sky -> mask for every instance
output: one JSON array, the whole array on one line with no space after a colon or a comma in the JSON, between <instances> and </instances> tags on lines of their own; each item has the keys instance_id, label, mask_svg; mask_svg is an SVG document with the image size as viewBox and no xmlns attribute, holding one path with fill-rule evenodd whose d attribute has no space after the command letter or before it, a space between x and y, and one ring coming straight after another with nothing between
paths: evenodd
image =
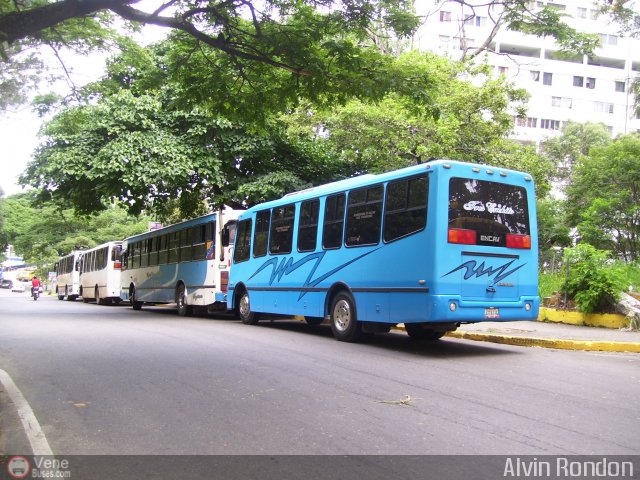
<instances>
[{"instance_id":1,"label":"sky","mask_svg":"<svg viewBox=\"0 0 640 480\"><path fill-rule=\"evenodd\" d=\"M24 191L18 182L18 177L25 169L35 150L42 140L38 137L38 133L45 119L39 118L37 114L33 113L29 104L13 110L0 114L0 184L5 197L14 194ZM88 57L60 52L66 67L70 72L70 77L76 86L80 86L100 78L104 72L105 59L111 54L105 53L95 53ZM137 39L139 43L146 44L159 40L167 33L166 29L151 26L144 28ZM54 85L42 85L42 90L34 93L38 94L53 91L66 96L71 90L66 81L61 81ZM136 5L140 10L153 11L158 0L144 0ZM61 74L63 70L59 62L52 58L46 62L55 73Z\"/></svg>"}]
</instances>

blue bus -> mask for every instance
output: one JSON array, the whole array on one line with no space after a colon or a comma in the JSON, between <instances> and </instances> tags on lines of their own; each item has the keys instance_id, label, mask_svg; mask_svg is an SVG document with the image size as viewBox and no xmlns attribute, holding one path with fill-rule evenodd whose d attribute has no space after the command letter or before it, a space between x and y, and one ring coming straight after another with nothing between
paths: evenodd
<instances>
[{"instance_id":1,"label":"blue bus","mask_svg":"<svg viewBox=\"0 0 640 480\"><path fill-rule=\"evenodd\" d=\"M464 323L537 319L539 307L537 226L534 185L531 175L511 170L446 160L434 161L378 175L368 174L290 194L280 199L254 206L239 216L229 284L228 306L247 324L256 324L262 314L304 316L310 325L329 321L335 338L342 341L357 341L364 332L387 332L392 325L403 324L410 337L435 340Z\"/></svg>"},{"instance_id":2,"label":"blue bus","mask_svg":"<svg viewBox=\"0 0 640 480\"><path fill-rule=\"evenodd\" d=\"M191 314L194 306L204 307L214 310L226 310L227 301L226 297L231 259L231 246L236 220L241 211L226 209L194 219L127 238L122 244L121 279L121 298L130 302L134 310L140 310L144 304L176 304L178 313L182 316Z\"/></svg>"}]
</instances>

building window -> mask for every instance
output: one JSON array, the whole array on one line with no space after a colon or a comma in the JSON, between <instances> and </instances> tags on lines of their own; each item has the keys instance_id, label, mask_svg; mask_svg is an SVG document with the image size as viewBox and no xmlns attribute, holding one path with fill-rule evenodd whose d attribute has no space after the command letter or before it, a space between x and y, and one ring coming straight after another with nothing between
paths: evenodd
<instances>
[{"instance_id":1,"label":"building window","mask_svg":"<svg viewBox=\"0 0 640 480\"><path fill-rule=\"evenodd\" d=\"M625 82L623 81L615 81L615 91L618 92L625 92Z\"/></svg>"},{"instance_id":2,"label":"building window","mask_svg":"<svg viewBox=\"0 0 640 480\"><path fill-rule=\"evenodd\" d=\"M536 128L537 126L537 118L533 117L516 117L515 121L517 126L521 127L532 128Z\"/></svg>"},{"instance_id":3,"label":"building window","mask_svg":"<svg viewBox=\"0 0 640 480\"><path fill-rule=\"evenodd\" d=\"M586 86L586 88L590 89L594 89L596 84L596 79L591 77L587 77Z\"/></svg>"},{"instance_id":4,"label":"building window","mask_svg":"<svg viewBox=\"0 0 640 480\"><path fill-rule=\"evenodd\" d=\"M555 9L564 11L565 9L566 11L566 6L563 4L553 3L549 2L547 5Z\"/></svg>"},{"instance_id":5,"label":"building window","mask_svg":"<svg viewBox=\"0 0 640 480\"><path fill-rule=\"evenodd\" d=\"M552 73L546 72L544 72L543 75L543 84L546 85L552 85Z\"/></svg>"},{"instance_id":6,"label":"building window","mask_svg":"<svg viewBox=\"0 0 640 480\"><path fill-rule=\"evenodd\" d=\"M496 68L498 68L498 74L501 75L507 75L508 73L508 67L500 66Z\"/></svg>"},{"instance_id":7,"label":"building window","mask_svg":"<svg viewBox=\"0 0 640 480\"><path fill-rule=\"evenodd\" d=\"M583 87L584 83L584 77L580 76L573 76L573 86L578 87Z\"/></svg>"},{"instance_id":8,"label":"building window","mask_svg":"<svg viewBox=\"0 0 640 480\"><path fill-rule=\"evenodd\" d=\"M486 25L487 17L479 16L468 16L463 21L464 25L471 26L483 27Z\"/></svg>"},{"instance_id":9,"label":"building window","mask_svg":"<svg viewBox=\"0 0 640 480\"><path fill-rule=\"evenodd\" d=\"M599 34L602 46L616 46L617 44L618 37L616 35L604 34Z\"/></svg>"},{"instance_id":10,"label":"building window","mask_svg":"<svg viewBox=\"0 0 640 480\"><path fill-rule=\"evenodd\" d=\"M555 130L560 130L561 124L562 123L558 120L546 119L541 119L540 126L542 129Z\"/></svg>"},{"instance_id":11,"label":"building window","mask_svg":"<svg viewBox=\"0 0 640 480\"><path fill-rule=\"evenodd\" d=\"M592 20L596 20L598 17L599 13L597 9L591 9L590 12L590 17Z\"/></svg>"},{"instance_id":12,"label":"building window","mask_svg":"<svg viewBox=\"0 0 640 480\"><path fill-rule=\"evenodd\" d=\"M598 101L594 102L594 111L597 113L604 113L613 114L614 112L614 105L613 103L603 102L596 102Z\"/></svg>"},{"instance_id":13,"label":"building window","mask_svg":"<svg viewBox=\"0 0 640 480\"><path fill-rule=\"evenodd\" d=\"M540 71L532 71L534 70L530 71L530 77L532 81L538 82L540 79Z\"/></svg>"},{"instance_id":14,"label":"building window","mask_svg":"<svg viewBox=\"0 0 640 480\"><path fill-rule=\"evenodd\" d=\"M586 19L587 17L587 8L579 7L577 7L577 17L580 18Z\"/></svg>"},{"instance_id":15,"label":"building window","mask_svg":"<svg viewBox=\"0 0 640 480\"><path fill-rule=\"evenodd\" d=\"M445 11L440 11L440 22L451 22L451 12Z\"/></svg>"},{"instance_id":16,"label":"building window","mask_svg":"<svg viewBox=\"0 0 640 480\"><path fill-rule=\"evenodd\" d=\"M553 107L561 107L562 103L562 98L560 97L553 96L552 98L552 102L551 102Z\"/></svg>"}]
</instances>

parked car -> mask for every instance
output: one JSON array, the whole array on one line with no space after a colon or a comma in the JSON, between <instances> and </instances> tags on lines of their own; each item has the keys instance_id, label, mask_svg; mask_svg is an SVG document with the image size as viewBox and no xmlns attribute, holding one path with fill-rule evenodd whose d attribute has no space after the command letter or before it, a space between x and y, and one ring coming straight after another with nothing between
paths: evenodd
<instances>
[{"instance_id":1,"label":"parked car","mask_svg":"<svg viewBox=\"0 0 640 480\"><path fill-rule=\"evenodd\" d=\"M14 292L18 292L20 293L25 291L25 289L24 285L21 284L16 282L11 288L11 291Z\"/></svg>"},{"instance_id":2,"label":"parked car","mask_svg":"<svg viewBox=\"0 0 640 480\"><path fill-rule=\"evenodd\" d=\"M7 289L11 289L13 285L13 281L9 279L4 279L0 280L0 288Z\"/></svg>"}]
</instances>

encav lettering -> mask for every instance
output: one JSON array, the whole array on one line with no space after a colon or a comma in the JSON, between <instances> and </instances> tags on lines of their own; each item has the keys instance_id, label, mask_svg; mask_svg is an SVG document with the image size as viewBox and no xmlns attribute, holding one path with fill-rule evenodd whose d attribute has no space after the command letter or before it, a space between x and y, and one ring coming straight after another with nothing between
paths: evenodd
<instances>
[{"instance_id":1,"label":"encav lettering","mask_svg":"<svg viewBox=\"0 0 640 480\"><path fill-rule=\"evenodd\" d=\"M552 475L556 477L602 477L609 478L613 477L626 478L632 478L634 475L634 466L633 462L627 461L613 461L609 460L605 457L596 461L584 461L574 460L564 457L557 458L554 462L538 460L537 458L530 460L523 460L519 458L513 459L509 456L506 461L503 477L522 477L526 478L535 477L551 477Z\"/></svg>"}]
</instances>

